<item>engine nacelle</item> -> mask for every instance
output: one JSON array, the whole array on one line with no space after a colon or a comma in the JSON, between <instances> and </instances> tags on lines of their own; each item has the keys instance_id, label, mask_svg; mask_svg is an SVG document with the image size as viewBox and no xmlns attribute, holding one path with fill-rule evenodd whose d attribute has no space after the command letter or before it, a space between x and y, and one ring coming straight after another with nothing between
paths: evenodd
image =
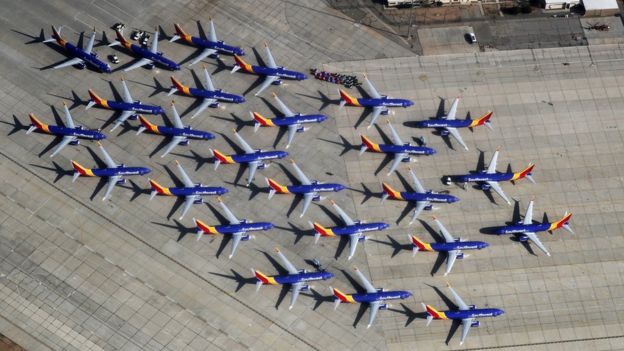
<instances>
[{"instance_id":1,"label":"engine nacelle","mask_svg":"<svg viewBox=\"0 0 624 351\"><path fill-rule=\"evenodd\" d=\"M320 195L317 195L313 197L312 201L320 201L321 197Z\"/></svg>"},{"instance_id":2,"label":"engine nacelle","mask_svg":"<svg viewBox=\"0 0 624 351\"><path fill-rule=\"evenodd\" d=\"M130 118L128 119L133 120L138 120L138 114L134 114L128 117Z\"/></svg>"},{"instance_id":3,"label":"engine nacelle","mask_svg":"<svg viewBox=\"0 0 624 351\"><path fill-rule=\"evenodd\" d=\"M296 131L298 133L303 133L305 129L302 125L301 127L297 128Z\"/></svg>"},{"instance_id":4,"label":"engine nacelle","mask_svg":"<svg viewBox=\"0 0 624 351\"><path fill-rule=\"evenodd\" d=\"M411 158L409 157L405 157L400 161L404 163L411 162Z\"/></svg>"},{"instance_id":5,"label":"engine nacelle","mask_svg":"<svg viewBox=\"0 0 624 351\"><path fill-rule=\"evenodd\" d=\"M188 139L186 140L182 140L179 144L183 146L187 146L189 144L189 140Z\"/></svg>"},{"instance_id":6,"label":"engine nacelle","mask_svg":"<svg viewBox=\"0 0 624 351\"><path fill-rule=\"evenodd\" d=\"M86 64L82 62L78 63L74 66L77 68L81 70L85 69L86 68Z\"/></svg>"},{"instance_id":7,"label":"engine nacelle","mask_svg":"<svg viewBox=\"0 0 624 351\"><path fill-rule=\"evenodd\" d=\"M215 108L219 107L219 103L217 102L213 103L212 103L208 106L211 108Z\"/></svg>"},{"instance_id":8,"label":"engine nacelle","mask_svg":"<svg viewBox=\"0 0 624 351\"><path fill-rule=\"evenodd\" d=\"M476 309L476 305L469 305L468 308L470 310L475 310Z\"/></svg>"},{"instance_id":9,"label":"engine nacelle","mask_svg":"<svg viewBox=\"0 0 624 351\"><path fill-rule=\"evenodd\" d=\"M243 241L247 241L251 239L251 236L248 234L244 235L241 239Z\"/></svg>"},{"instance_id":10,"label":"engine nacelle","mask_svg":"<svg viewBox=\"0 0 624 351\"><path fill-rule=\"evenodd\" d=\"M527 242L529 240L528 236L524 235L519 235L518 237L518 241L523 242Z\"/></svg>"},{"instance_id":11,"label":"engine nacelle","mask_svg":"<svg viewBox=\"0 0 624 351\"><path fill-rule=\"evenodd\" d=\"M481 187L481 190L486 191L490 189L492 187L488 184L483 184L479 187Z\"/></svg>"},{"instance_id":12,"label":"engine nacelle","mask_svg":"<svg viewBox=\"0 0 624 351\"><path fill-rule=\"evenodd\" d=\"M480 321L473 321L471 325L471 327L479 327L480 325Z\"/></svg>"},{"instance_id":13,"label":"engine nacelle","mask_svg":"<svg viewBox=\"0 0 624 351\"><path fill-rule=\"evenodd\" d=\"M240 222L240 224L247 224L248 223L247 219L241 219Z\"/></svg>"},{"instance_id":14,"label":"engine nacelle","mask_svg":"<svg viewBox=\"0 0 624 351\"><path fill-rule=\"evenodd\" d=\"M69 144L73 146L79 145L80 143L80 141L78 140L72 140Z\"/></svg>"},{"instance_id":15,"label":"engine nacelle","mask_svg":"<svg viewBox=\"0 0 624 351\"><path fill-rule=\"evenodd\" d=\"M458 254L457 253L456 258L458 260L460 260L464 258L464 254L463 252Z\"/></svg>"},{"instance_id":16,"label":"engine nacelle","mask_svg":"<svg viewBox=\"0 0 624 351\"><path fill-rule=\"evenodd\" d=\"M368 239L367 238L366 236L362 236L357 240L360 242L364 242Z\"/></svg>"},{"instance_id":17,"label":"engine nacelle","mask_svg":"<svg viewBox=\"0 0 624 351\"><path fill-rule=\"evenodd\" d=\"M425 210L429 211L432 210L433 206L434 205L428 205L424 207L424 211Z\"/></svg>"},{"instance_id":18,"label":"engine nacelle","mask_svg":"<svg viewBox=\"0 0 624 351\"><path fill-rule=\"evenodd\" d=\"M381 304L379 308L381 310L387 310L388 308L388 304L384 303L385 304Z\"/></svg>"},{"instance_id":19,"label":"engine nacelle","mask_svg":"<svg viewBox=\"0 0 624 351\"><path fill-rule=\"evenodd\" d=\"M266 168L268 166L264 163L260 163L262 164L259 164L258 169L261 170Z\"/></svg>"},{"instance_id":20,"label":"engine nacelle","mask_svg":"<svg viewBox=\"0 0 624 351\"><path fill-rule=\"evenodd\" d=\"M449 135L449 132L445 129L440 131L440 135L445 137Z\"/></svg>"},{"instance_id":21,"label":"engine nacelle","mask_svg":"<svg viewBox=\"0 0 624 351\"><path fill-rule=\"evenodd\" d=\"M119 180L115 183L118 185L122 185L126 183L126 180L122 178L122 179Z\"/></svg>"},{"instance_id":22,"label":"engine nacelle","mask_svg":"<svg viewBox=\"0 0 624 351\"><path fill-rule=\"evenodd\" d=\"M381 292L379 293L384 292L385 292L385 288L379 288L378 287L377 292Z\"/></svg>"},{"instance_id":23,"label":"engine nacelle","mask_svg":"<svg viewBox=\"0 0 624 351\"><path fill-rule=\"evenodd\" d=\"M282 84L282 81L278 79L279 80L276 80L270 84L278 86Z\"/></svg>"},{"instance_id":24,"label":"engine nacelle","mask_svg":"<svg viewBox=\"0 0 624 351\"><path fill-rule=\"evenodd\" d=\"M194 200L194 204L203 204L204 202L203 198L199 198L199 199Z\"/></svg>"},{"instance_id":25,"label":"engine nacelle","mask_svg":"<svg viewBox=\"0 0 624 351\"><path fill-rule=\"evenodd\" d=\"M389 114L389 110L387 109L383 110L382 110L380 114L385 116L386 115L387 115Z\"/></svg>"},{"instance_id":26,"label":"engine nacelle","mask_svg":"<svg viewBox=\"0 0 624 351\"><path fill-rule=\"evenodd\" d=\"M144 66L145 67L150 70L151 70L156 66L152 63L150 63Z\"/></svg>"},{"instance_id":27,"label":"engine nacelle","mask_svg":"<svg viewBox=\"0 0 624 351\"><path fill-rule=\"evenodd\" d=\"M300 290L301 291L302 291L306 292L310 290L310 289L309 285L303 285Z\"/></svg>"}]
</instances>

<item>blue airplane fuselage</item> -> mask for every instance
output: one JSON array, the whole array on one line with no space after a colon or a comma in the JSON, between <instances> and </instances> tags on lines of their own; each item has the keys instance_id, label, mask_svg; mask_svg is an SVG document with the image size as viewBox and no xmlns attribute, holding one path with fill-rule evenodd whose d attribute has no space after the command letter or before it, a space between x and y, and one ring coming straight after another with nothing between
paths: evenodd
<instances>
[{"instance_id":1,"label":"blue airplane fuselage","mask_svg":"<svg viewBox=\"0 0 624 351\"><path fill-rule=\"evenodd\" d=\"M106 135L98 131L94 130L86 129L81 126L74 128L69 128L61 126L55 126L49 125L47 126L49 133L59 136L73 136L79 138L95 140L100 140L106 138Z\"/></svg>"},{"instance_id":2,"label":"blue airplane fuselage","mask_svg":"<svg viewBox=\"0 0 624 351\"><path fill-rule=\"evenodd\" d=\"M450 120L438 118L436 119L427 120L415 122L415 126L419 128L462 128L469 127L473 123L473 119L464 119L460 120L456 119Z\"/></svg>"},{"instance_id":3,"label":"blue airplane fuselage","mask_svg":"<svg viewBox=\"0 0 624 351\"><path fill-rule=\"evenodd\" d=\"M228 192L229 190L223 187L210 187L201 185L197 185L193 187L169 187L168 189L172 195L177 196L183 196L204 195L222 195Z\"/></svg>"},{"instance_id":4,"label":"blue airplane fuselage","mask_svg":"<svg viewBox=\"0 0 624 351\"><path fill-rule=\"evenodd\" d=\"M218 41L216 42L201 38L192 36L191 39L191 43L199 47L207 48L216 50L221 53L224 53L232 55L244 56L245 54L244 50L238 47L232 46L226 44L222 41Z\"/></svg>"},{"instance_id":5,"label":"blue airplane fuselage","mask_svg":"<svg viewBox=\"0 0 624 351\"><path fill-rule=\"evenodd\" d=\"M255 151L257 152L246 154L241 154L231 155L232 160L237 163L250 163L250 162L267 160L276 159L280 159L285 157L289 154L284 151Z\"/></svg>"},{"instance_id":6,"label":"blue airplane fuselage","mask_svg":"<svg viewBox=\"0 0 624 351\"><path fill-rule=\"evenodd\" d=\"M463 250L479 250L488 247L489 245L488 243L479 241L455 241L457 242L445 243L430 243L431 248L436 251L442 251Z\"/></svg>"},{"instance_id":7,"label":"blue airplane fuselage","mask_svg":"<svg viewBox=\"0 0 624 351\"><path fill-rule=\"evenodd\" d=\"M530 224L526 225L524 224L519 224L504 226L495 229L495 233L501 235L506 234L510 234L530 232L536 233L539 232L551 230L552 223L545 222L547 223L535 224Z\"/></svg>"},{"instance_id":8,"label":"blue airplane fuselage","mask_svg":"<svg viewBox=\"0 0 624 351\"><path fill-rule=\"evenodd\" d=\"M193 88L189 87L188 89L190 94L195 97L199 97L207 99L216 99L220 101L223 101L227 102L240 104L245 102L245 98L242 96L234 94L224 92L223 93L221 89L217 89L213 91L204 89Z\"/></svg>"},{"instance_id":9,"label":"blue airplane fuselage","mask_svg":"<svg viewBox=\"0 0 624 351\"><path fill-rule=\"evenodd\" d=\"M302 283L312 281L327 280L333 278L334 276L332 273L324 271L320 271L316 272L301 272L296 274L280 275L272 276L278 284L289 284Z\"/></svg>"},{"instance_id":10,"label":"blue airplane fuselage","mask_svg":"<svg viewBox=\"0 0 624 351\"><path fill-rule=\"evenodd\" d=\"M358 98L357 100L360 106L365 107L377 107L381 106L386 107L408 107L414 104L411 100L405 99L400 99L384 97L379 98Z\"/></svg>"},{"instance_id":11,"label":"blue airplane fuselage","mask_svg":"<svg viewBox=\"0 0 624 351\"><path fill-rule=\"evenodd\" d=\"M516 173L501 173L497 172L492 174L489 174L484 171L478 173L468 174L456 176L453 178L458 182L462 183L473 182L483 182L492 181L497 182L513 180L512 179Z\"/></svg>"},{"instance_id":12,"label":"blue airplane fuselage","mask_svg":"<svg viewBox=\"0 0 624 351\"><path fill-rule=\"evenodd\" d=\"M361 233L375 231L381 231L386 229L390 226L388 224L381 222L375 222L371 223L360 223L348 226L339 226L330 228L334 235L349 235L357 233Z\"/></svg>"},{"instance_id":13,"label":"blue airplane fuselage","mask_svg":"<svg viewBox=\"0 0 624 351\"><path fill-rule=\"evenodd\" d=\"M381 291L381 288L379 292L372 293L352 294L351 296L354 301L361 303L370 303L378 301L394 300L401 299L405 299L410 297L413 295L408 291Z\"/></svg>"},{"instance_id":14,"label":"blue airplane fuselage","mask_svg":"<svg viewBox=\"0 0 624 351\"><path fill-rule=\"evenodd\" d=\"M287 126L300 124L313 123L319 123L325 121L327 118L327 116L321 114L315 115L303 115L299 114L294 116L288 117L282 117L272 118L271 121L275 126Z\"/></svg>"},{"instance_id":15,"label":"blue airplane fuselage","mask_svg":"<svg viewBox=\"0 0 624 351\"><path fill-rule=\"evenodd\" d=\"M472 308L474 309L463 310L443 311L444 315L449 319L460 320L468 318L495 317L504 313L503 309L489 308L482 309Z\"/></svg>"},{"instance_id":16,"label":"blue airplane fuselage","mask_svg":"<svg viewBox=\"0 0 624 351\"><path fill-rule=\"evenodd\" d=\"M91 170L94 176L101 177L125 176L138 175L144 175L149 173L152 171L148 168L144 167L127 167L123 165L113 168L92 168Z\"/></svg>"},{"instance_id":17,"label":"blue airplane fuselage","mask_svg":"<svg viewBox=\"0 0 624 351\"><path fill-rule=\"evenodd\" d=\"M289 192L293 194L302 194L318 192L337 192L345 189L346 187L344 185L335 183L315 183L308 185L290 185L286 186Z\"/></svg>"},{"instance_id":18,"label":"blue airplane fuselage","mask_svg":"<svg viewBox=\"0 0 624 351\"><path fill-rule=\"evenodd\" d=\"M308 77L303 73L297 71L291 70L286 69L282 67L272 68L264 66L259 66L251 65L252 73L265 76L276 76L280 78L284 78L296 80L304 80Z\"/></svg>"},{"instance_id":19,"label":"blue airplane fuselage","mask_svg":"<svg viewBox=\"0 0 624 351\"><path fill-rule=\"evenodd\" d=\"M273 228L273 224L269 222L255 222L253 223L240 221L242 223L236 224L218 225L214 227L217 232L223 234L232 234L241 232L245 233L255 231L264 231L269 230Z\"/></svg>"},{"instance_id":20,"label":"blue airplane fuselage","mask_svg":"<svg viewBox=\"0 0 624 351\"><path fill-rule=\"evenodd\" d=\"M111 73L111 69L108 64L98 59L96 54L92 52L93 53L88 53L81 49L68 42L61 46L65 47L64 48L70 56L82 59L85 62L90 64L99 70L106 73Z\"/></svg>"},{"instance_id":21,"label":"blue airplane fuselage","mask_svg":"<svg viewBox=\"0 0 624 351\"><path fill-rule=\"evenodd\" d=\"M130 50L137 55L143 58L148 59L165 67L170 70L180 70L180 65L171 60L167 58L161 53L153 53L149 50L135 44L130 44Z\"/></svg>"},{"instance_id":22,"label":"blue airplane fuselage","mask_svg":"<svg viewBox=\"0 0 624 351\"><path fill-rule=\"evenodd\" d=\"M125 102L117 101L106 100L107 107L112 110L127 111L133 111L138 113L147 114L164 114L164 110L159 106L143 104L138 102L129 103Z\"/></svg>"},{"instance_id":23,"label":"blue airplane fuselage","mask_svg":"<svg viewBox=\"0 0 624 351\"><path fill-rule=\"evenodd\" d=\"M157 126L158 133L163 135L174 136L180 136L189 138L207 140L214 139L215 137L213 134L208 132L199 130L195 130L189 127L179 128L163 126Z\"/></svg>"},{"instance_id":24,"label":"blue airplane fuselage","mask_svg":"<svg viewBox=\"0 0 624 351\"><path fill-rule=\"evenodd\" d=\"M446 194L442 194L431 192L422 193L414 192L400 192L401 198L407 201L425 201L447 203L451 203L459 201L459 198L452 195Z\"/></svg>"},{"instance_id":25,"label":"blue airplane fuselage","mask_svg":"<svg viewBox=\"0 0 624 351\"><path fill-rule=\"evenodd\" d=\"M403 145L385 144L379 144L379 147L382 153L405 153L411 155L432 155L436 153L436 150L432 148L421 146L415 146L408 144Z\"/></svg>"}]
</instances>

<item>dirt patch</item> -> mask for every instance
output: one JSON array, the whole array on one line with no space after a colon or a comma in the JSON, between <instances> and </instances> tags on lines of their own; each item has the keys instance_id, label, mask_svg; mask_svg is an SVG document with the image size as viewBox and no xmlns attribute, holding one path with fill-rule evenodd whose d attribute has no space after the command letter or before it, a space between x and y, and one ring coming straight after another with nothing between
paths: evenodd
<instances>
[{"instance_id":1,"label":"dirt patch","mask_svg":"<svg viewBox=\"0 0 624 351\"><path fill-rule=\"evenodd\" d=\"M27 350L23 348L15 343L10 339L2 334L0 334L0 351L25 351Z\"/></svg>"}]
</instances>

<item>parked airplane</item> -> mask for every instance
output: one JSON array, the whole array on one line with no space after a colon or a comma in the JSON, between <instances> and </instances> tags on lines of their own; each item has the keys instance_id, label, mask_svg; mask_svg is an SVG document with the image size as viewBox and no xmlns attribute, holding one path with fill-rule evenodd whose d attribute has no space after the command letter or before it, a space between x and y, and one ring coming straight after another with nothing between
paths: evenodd
<instances>
[{"instance_id":1,"label":"parked airplane","mask_svg":"<svg viewBox=\"0 0 624 351\"><path fill-rule=\"evenodd\" d=\"M194 118L202 112L208 107L215 108L219 106L219 101L234 103L239 104L245 102L245 97L225 92L220 89L215 89L207 69L204 66L204 76L207 88L192 88L188 86L185 86L174 77L171 75L171 80L173 85L167 96L169 96L177 92L179 92L185 95L202 99L202 101L190 119Z\"/></svg>"},{"instance_id":2,"label":"parked airplane","mask_svg":"<svg viewBox=\"0 0 624 351\"><path fill-rule=\"evenodd\" d=\"M346 91L339 89L340 97L340 107L342 107L346 104L352 106L357 106L369 108L372 108L371 122L367 128L369 128L374 125L379 115L387 115L389 112L389 107L402 107L406 108L411 106L414 104L411 100L405 99L389 98L391 97L379 95L379 93L365 75L364 81L370 98L355 98L349 95Z\"/></svg>"},{"instance_id":3,"label":"parked airplane","mask_svg":"<svg viewBox=\"0 0 624 351\"><path fill-rule=\"evenodd\" d=\"M135 63L124 69L124 71L129 71L139 67L145 66L150 69L152 69L156 63L170 70L180 70L180 65L169 59L164 56L163 53L158 51L158 37L159 33L157 29L153 35L152 43L149 49L143 48L143 47L132 43L124 38L122 33L118 30L115 30L117 39L108 45L111 46L121 45L134 54L141 58L135 62Z\"/></svg>"},{"instance_id":4,"label":"parked airplane","mask_svg":"<svg viewBox=\"0 0 624 351\"><path fill-rule=\"evenodd\" d=\"M266 118L256 112L249 112L255 121L254 132L258 130L260 126L271 127L286 127L288 131L287 143L286 148L289 148L296 133L301 133L307 130L303 125L310 123L320 123L326 120L327 116L322 114L304 115L292 112L278 97L274 92L273 95L281 112L283 113L284 117L270 118Z\"/></svg>"},{"instance_id":5,"label":"parked airplane","mask_svg":"<svg viewBox=\"0 0 624 351\"><path fill-rule=\"evenodd\" d=\"M253 150L250 145L234 130L234 134L242 148L244 152L243 154L238 154L226 155L215 149L209 149L215 158L215 171L221 163L228 164L238 163L241 164L247 164L249 168L247 183L247 187L252 181L257 169L263 169L269 165L263 162L264 160L279 159L286 157L288 153L284 151L264 151L260 149Z\"/></svg>"},{"instance_id":6,"label":"parked airplane","mask_svg":"<svg viewBox=\"0 0 624 351\"><path fill-rule=\"evenodd\" d=\"M532 171L534 167L534 163L531 163L523 170L519 172L512 172L500 173L496 171L497 160L500 148L498 146L493 156L487 169L488 170L479 170L475 173L449 177L450 179L465 186L466 183L473 182L480 184L481 189L485 191L492 189L510 205L512 204L503 191L499 183L502 181L514 181L526 178L533 183L536 183L532 177Z\"/></svg>"},{"instance_id":7,"label":"parked airplane","mask_svg":"<svg viewBox=\"0 0 624 351\"><path fill-rule=\"evenodd\" d=\"M50 155L50 158L54 156L67 146L68 144L75 145L79 145L79 138L85 139L98 140L106 138L106 136L99 131L87 129L80 125L76 126L66 104L64 102L64 126L54 126L42 123L33 113L28 114L32 123L26 133L27 134L31 134L35 129L45 133L54 135L61 140Z\"/></svg>"},{"instance_id":8,"label":"parked airplane","mask_svg":"<svg viewBox=\"0 0 624 351\"><path fill-rule=\"evenodd\" d=\"M316 222L310 224L316 232L315 237L315 245L321 236L327 236L331 237L336 236L349 236L349 252L348 261L354 256L357 246L360 241L364 241L368 238L362 233L374 231L382 231L389 227L389 225L383 222L379 222L365 223L360 220L355 221L349 217L333 200L331 202L333 207L337 211L345 225L327 228Z\"/></svg>"},{"instance_id":9,"label":"parked airplane","mask_svg":"<svg viewBox=\"0 0 624 351\"><path fill-rule=\"evenodd\" d=\"M446 252L447 255L446 268L444 275L445 276L449 274L456 260L465 258L462 250L479 250L489 246L488 243L480 241L464 241L461 238L455 239L437 218L433 217L434 220L444 238L444 243L426 243L422 241L414 235L408 235L413 245L413 256L419 251L429 251Z\"/></svg>"},{"instance_id":10,"label":"parked airplane","mask_svg":"<svg viewBox=\"0 0 624 351\"><path fill-rule=\"evenodd\" d=\"M392 144L377 144L371 141L368 137L361 135L362 145L360 149L360 155L367 151L379 153L384 153L388 155L392 155L394 159L391 165L390 170L387 175L390 175L398 166L400 162L411 162L411 155L432 155L436 153L435 149L424 146L416 146L409 143L404 143L389 121L386 122L390 129L392 134Z\"/></svg>"},{"instance_id":11,"label":"parked airplane","mask_svg":"<svg viewBox=\"0 0 624 351\"><path fill-rule=\"evenodd\" d=\"M246 72L266 77L260 86L260 87L254 95L257 96L270 85L280 85L283 78L297 80L303 80L308 79L304 73L286 69L280 66L277 66L268 46L265 42L265 51L268 61L267 66L257 66L246 63L239 55L235 54L234 56L236 64L234 66L231 72L233 73L241 69Z\"/></svg>"},{"instance_id":12,"label":"parked airplane","mask_svg":"<svg viewBox=\"0 0 624 351\"><path fill-rule=\"evenodd\" d=\"M397 291L387 291L382 288L375 288L357 267L353 268L360 282L367 292L364 293L346 294L335 288L329 288L333 291L334 297L334 310L342 303L368 303L370 307L370 310L367 328L370 328L374 321L379 310L384 310L388 308L388 304L383 302L390 300L405 299L411 297L412 293L408 291L399 290Z\"/></svg>"},{"instance_id":13,"label":"parked airplane","mask_svg":"<svg viewBox=\"0 0 624 351\"><path fill-rule=\"evenodd\" d=\"M455 291L451 286L447 284L448 287L454 297L455 303L458 307L458 310L448 311L439 311L429 305L422 304L428 315L427 320L427 327L433 319L440 319L444 320L448 319L455 320L460 320L462 325L462 333L460 341L460 345L462 345L471 327L480 327L480 322L475 319L482 317L493 317L498 316L504 313L503 310L495 308L478 308L474 305L467 305Z\"/></svg>"},{"instance_id":14,"label":"parked airplane","mask_svg":"<svg viewBox=\"0 0 624 351\"><path fill-rule=\"evenodd\" d=\"M282 262L282 266L286 269L287 274L280 275L268 276L259 271L252 268L252 271L257 279L256 286L256 291L257 293L263 284L274 285L290 285L292 294L289 306L289 310L292 309L299 295L300 291L307 291L311 288L306 282L332 279L335 276L331 273L326 271L307 272L305 269L300 270L295 267L277 247L275 251Z\"/></svg>"},{"instance_id":15,"label":"parked airplane","mask_svg":"<svg viewBox=\"0 0 624 351\"><path fill-rule=\"evenodd\" d=\"M138 118L138 113L147 114L163 114L164 110L159 106L144 104L142 104L140 100L134 100L130 94L130 93L124 78L122 77L121 79L123 91L122 101L106 100L101 98L91 89L88 90L91 99L90 100L86 107L86 111L95 105L102 108L109 109L121 112L110 131L113 131L129 118L134 119Z\"/></svg>"},{"instance_id":16,"label":"parked airplane","mask_svg":"<svg viewBox=\"0 0 624 351\"><path fill-rule=\"evenodd\" d=\"M92 51L94 45L96 33L95 27L85 49L80 48L63 39L60 34L62 28L61 26L57 32L56 27L52 26L52 30L53 34L51 38L45 40L42 42L50 42L54 41L65 50L70 57L71 58L63 62L52 67L54 69L63 68L74 65L81 69L84 69L88 63L100 71L107 73L111 73L111 69L109 65L97 58L97 54Z\"/></svg>"},{"instance_id":17,"label":"parked airplane","mask_svg":"<svg viewBox=\"0 0 624 351\"><path fill-rule=\"evenodd\" d=\"M435 128L440 131L440 135L444 136L451 135L467 150L469 149L461 137L461 136L457 128L473 128L479 126L484 125L491 130L493 129L490 120L493 113L492 110L486 113L478 119L474 119L467 118L463 120L456 120L456 114L459 100L458 96L453 102L449 111L448 115L438 118L416 122L416 127L421 128Z\"/></svg>"},{"instance_id":18,"label":"parked airplane","mask_svg":"<svg viewBox=\"0 0 624 351\"><path fill-rule=\"evenodd\" d=\"M209 195L222 195L228 192L228 189L221 187L214 187L206 186L200 183L194 183L190 178L177 160L176 161L176 165L182 181L183 186L177 187L164 187L159 184L153 179L149 179L152 189L150 197L150 201L158 194L166 196L171 196L184 197L184 206L182 210L182 213L179 218L181 221L193 203L194 204L202 204L203 200L202 196Z\"/></svg>"},{"instance_id":19,"label":"parked airplane","mask_svg":"<svg viewBox=\"0 0 624 351\"><path fill-rule=\"evenodd\" d=\"M395 200L399 200L408 201L415 204L415 209L411 220L408 224L412 224L423 210L431 210L432 208L431 202L442 203L451 203L459 201L459 198L448 194L437 193L430 190L425 190L416 176L412 169L408 167L409 172L413 182L415 190L414 192L399 192L395 190L386 183L384 182L382 186L383 188L382 202L386 200L389 197Z\"/></svg>"},{"instance_id":20,"label":"parked airplane","mask_svg":"<svg viewBox=\"0 0 624 351\"><path fill-rule=\"evenodd\" d=\"M245 52L239 47L231 46L226 44L222 41L218 41L212 17L209 19L210 25L210 31L208 39L200 26L199 37L192 36L186 33L179 24L174 24L176 34L169 40L172 42L182 39L189 44L197 47L202 50L194 60L189 64L191 66L204 59L209 56L218 57L219 53L224 53L232 55L244 56Z\"/></svg>"},{"instance_id":21,"label":"parked airplane","mask_svg":"<svg viewBox=\"0 0 624 351\"><path fill-rule=\"evenodd\" d=\"M312 201L318 201L323 199L319 193L324 192L337 192L346 188L344 185L335 183L322 183L315 180L311 181L302 171L295 162L290 160L301 185L281 185L274 180L269 178L265 178L266 181L271 190L270 190L268 198L271 199L276 193L283 194L289 194L302 195L304 200L303 209L300 218L304 215Z\"/></svg>"},{"instance_id":22,"label":"parked airplane","mask_svg":"<svg viewBox=\"0 0 624 351\"><path fill-rule=\"evenodd\" d=\"M569 225L569 221L573 214L566 212L561 220L552 223L548 222L534 224L532 219L533 215L533 207L534 201L530 201L523 221L519 221L511 225L500 227L496 229L495 233L500 235L507 234L513 234L517 235L519 241L524 242L531 240L541 250L548 256L551 256L549 252L536 235L537 232L547 231L551 232L557 229L562 228L573 234L574 233Z\"/></svg>"},{"instance_id":23,"label":"parked airplane","mask_svg":"<svg viewBox=\"0 0 624 351\"><path fill-rule=\"evenodd\" d=\"M238 220L229 209L222 201L220 197L217 200L226 216L227 220L230 224L222 225L210 226L201 221L194 218L193 219L197 227L197 241L201 238L202 234L216 234L231 235L232 241L232 248L229 257L231 259L235 253L240 241L248 241L252 236L246 233L256 231L265 231L273 228L273 224L269 222L252 222L245 219Z\"/></svg>"},{"instance_id":24,"label":"parked airplane","mask_svg":"<svg viewBox=\"0 0 624 351\"><path fill-rule=\"evenodd\" d=\"M142 124L136 134L139 134L146 130L148 130L155 134L159 134L171 137L171 141L165 146L165 151L161 154L161 158L165 156L179 144L184 145L188 145L190 139L209 140L214 139L214 135L206 131L196 130L189 126L184 126L176 109L173 100L171 103L173 119L173 127L163 126L159 126L151 123L144 117L140 115L139 118Z\"/></svg>"},{"instance_id":25,"label":"parked airplane","mask_svg":"<svg viewBox=\"0 0 624 351\"><path fill-rule=\"evenodd\" d=\"M88 168L84 167L75 161L71 161L73 167L75 171L72 180L74 183L79 176L98 177L108 177L108 182L104 197L102 199L104 202L110 195L114 186L117 184L121 184L125 183L124 176L139 175L144 175L152 171L146 167L128 167L123 164L116 164L99 141L98 146L103 157L103 160L107 167L103 168Z\"/></svg>"}]
</instances>

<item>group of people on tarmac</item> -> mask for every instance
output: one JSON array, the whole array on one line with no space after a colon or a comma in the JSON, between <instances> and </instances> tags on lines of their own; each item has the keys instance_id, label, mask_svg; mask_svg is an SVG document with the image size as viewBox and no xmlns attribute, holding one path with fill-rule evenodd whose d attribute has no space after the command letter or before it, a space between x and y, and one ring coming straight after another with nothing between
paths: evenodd
<instances>
[{"instance_id":1,"label":"group of people on tarmac","mask_svg":"<svg viewBox=\"0 0 624 351\"><path fill-rule=\"evenodd\" d=\"M321 80L336 84L344 85L346 88L350 88L354 86L360 86L362 83L358 81L357 77L354 75L348 75L323 71L319 70L315 68L311 68L310 72L315 78Z\"/></svg>"}]
</instances>

